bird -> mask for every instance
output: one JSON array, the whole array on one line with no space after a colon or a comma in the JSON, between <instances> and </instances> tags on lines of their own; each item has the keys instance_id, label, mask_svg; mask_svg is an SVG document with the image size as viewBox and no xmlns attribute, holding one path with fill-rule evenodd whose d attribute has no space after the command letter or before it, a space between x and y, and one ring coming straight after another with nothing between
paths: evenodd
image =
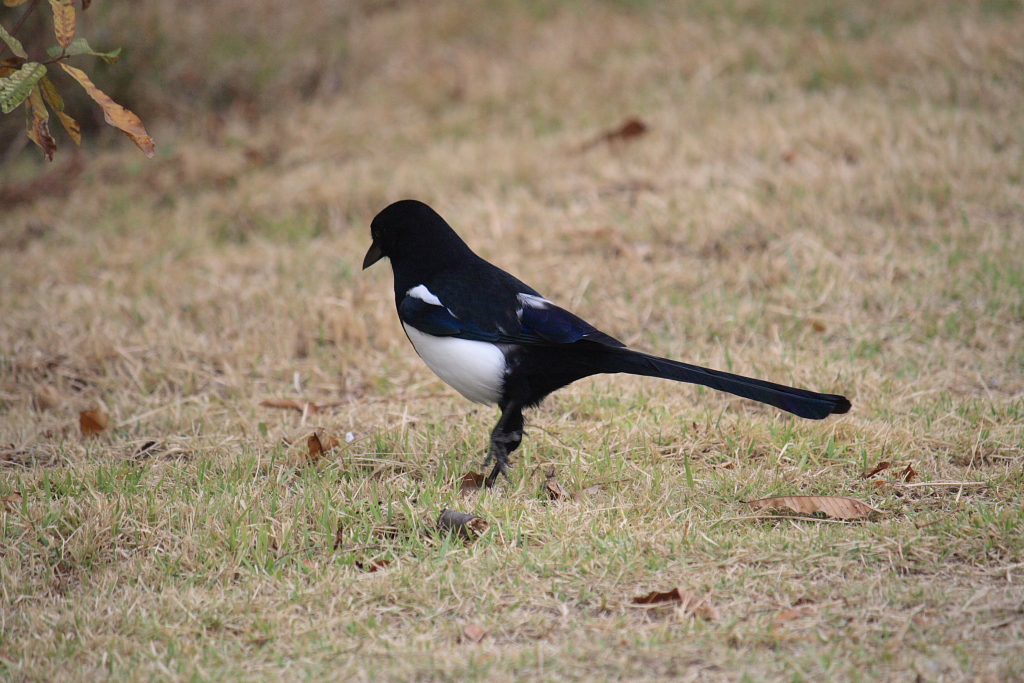
<instances>
[{"instance_id":1,"label":"bird","mask_svg":"<svg viewBox=\"0 0 1024 683\"><path fill-rule=\"evenodd\" d=\"M509 478L509 456L520 446L524 432L524 410L537 406L551 393L578 380L601 373L624 373L697 384L770 405L806 419L819 420L851 410L851 401L841 395L814 392L658 357L634 349L557 305L520 280L477 255L436 211L423 202L406 198L388 205L370 222L371 244L362 263L363 271L386 257L391 263L398 319L417 354L439 378L472 402L499 406L501 416L491 432L484 468L495 462L484 484L490 489L501 474Z\"/></svg>"}]
</instances>

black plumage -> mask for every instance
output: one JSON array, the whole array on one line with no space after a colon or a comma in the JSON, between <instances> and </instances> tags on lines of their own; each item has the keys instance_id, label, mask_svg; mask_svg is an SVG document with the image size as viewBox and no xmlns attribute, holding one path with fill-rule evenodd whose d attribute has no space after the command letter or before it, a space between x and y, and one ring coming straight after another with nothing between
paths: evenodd
<instances>
[{"instance_id":1,"label":"black plumage","mask_svg":"<svg viewBox=\"0 0 1024 683\"><path fill-rule=\"evenodd\" d=\"M602 373L626 373L693 383L765 403L804 418L819 419L849 411L852 405L844 396L814 392L678 362L635 351L571 313L544 299L537 291L476 255L443 219L427 205L414 200L403 200L386 207L371 223L372 244L362 264L365 269L385 256L390 259L394 274L395 298L399 316L414 346L432 369L472 400L497 403L503 413L493 431L487 461L496 460L487 482L491 486L500 473L507 473L509 455L520 445L523 432L523 409L538 405L548 394L579 379ZM452 338L491 346L445 343Z\"/></svg>"}]
</instances>

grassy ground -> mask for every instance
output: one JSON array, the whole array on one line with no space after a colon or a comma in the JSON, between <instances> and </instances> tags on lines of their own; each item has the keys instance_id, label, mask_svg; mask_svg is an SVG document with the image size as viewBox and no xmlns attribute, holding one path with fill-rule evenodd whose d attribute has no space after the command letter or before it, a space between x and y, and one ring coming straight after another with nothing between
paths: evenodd
<instances>
[{"instance_id":1,"label":"grassy ground","mask_svg":"<svg viewBox=\"0 0 1024 683\"><path fill-rule=\"evenodd\" d=\"M159 158L147 163L135 149L86 150L81 178L68 196L4 207L0 220L0 449L0 671L3 680L858 680L1024 680L1024 51L1024 16L1015 2L735 2L724 5L478 3L366 5L337 36L346 57L339 96L285 107L256 121L238 112L207 122L153 123ZM852 397L851 414L817 424L696 388L628 377L590 379L560 392L533 414L509 484L460 498L458 479L479 465L496 412L466 402L428 373L395 320L388 267L359 271L371 217L389 201L410 196L429 202L482 254L631 345L664 355ZM883 511L868 522L757 517L743 501L786 493L858 497ZM707 598L721 616L711 622L672 608L638 609L632 597L677 587ZM434 534L432 522L445 506L489 519L490 531L470 546ZM861 470L883 460L914 467L917 487L860 478ZM579 147L635 114L650 132L628 143ZM313 466L300 464L312 430L353 439ZM552 463L569 491L600 485L580 501L547 502L543 471ZM307 416L259 406L272 397L341 403ZM77 413L88 408L109 412L112 425L96 438L81 437ZM7 182L31 178L26 152L3 172ZM478 644L463 634L472 623L487 631Z\"/></svg>"}]
</instances>

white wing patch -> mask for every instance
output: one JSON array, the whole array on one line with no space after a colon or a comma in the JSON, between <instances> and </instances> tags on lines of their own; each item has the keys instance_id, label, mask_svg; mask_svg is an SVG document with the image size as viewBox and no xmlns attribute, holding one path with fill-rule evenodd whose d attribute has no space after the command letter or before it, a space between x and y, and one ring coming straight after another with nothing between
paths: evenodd
<instances>
[{"instance_id":1,"label":"white wing patch","mask_svg":"<svg viewBox=\"0 0 1024 683\"><path fill-rule=\"evenodd\" d=\"M421 332L407 323L402 324L417 353L437 376L469 400L479 403L494 404L500 400L503 388L506 369L505 356L501 349L491 343L450 337L438 337Z\"/></svg>"},{"instance_id":2,"label":"white wing patch","mask_svg":"<svg viewBox=\"0 0 1024 683\"><path fill-rule=\"evenodd\" d=\"M537 309L545 309L552 305L553 305L550 301L540 296L523 293L518 293L517 298L521 306L517 312L517 314L521 319L523 308L527 307Z\"/></svg>"},{"instance_id":3,"label":"white wing patch","mask_svg":"<svg viewBox=\"0 0 1024 683\"><path fill-rule=\"evenodd\" d=\"M444 306L438 297L431 292L425 285L421 284L407 290L407 295L432 305L440 306Z\"/></svg>"}]
</instances>

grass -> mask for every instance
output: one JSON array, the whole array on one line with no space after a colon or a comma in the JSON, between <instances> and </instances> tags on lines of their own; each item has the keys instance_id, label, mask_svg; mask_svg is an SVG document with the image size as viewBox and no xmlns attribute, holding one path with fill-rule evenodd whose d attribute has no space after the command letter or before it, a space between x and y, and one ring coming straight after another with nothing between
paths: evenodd
<instances>
[{"instance_id":1,"label":"grass","mask_svg":"<svg viewBox=\"0 0 1024 683\"><path fill-rule=\"evenodd\" d=\"M280 106L259 118L230 110L217 124L174 117L148 120L161 152L152 164L124 146L85 150L83 174L68 196L5 207L0 220L0 499L0 594L0 678L7 680L938 680L1023 680L1024 314L1020 45L1024 40L1019 3L586 3L455 3L347 9L340 92ZM409 195L433 204L478 252L633 346L668 356L852 397L851 414L816 424L698 388L627 377L597 377L561 391L533 413L510 480L494 491L459 497L460 475L479 466L496 412L469 404L434 378L412 351L395 318L388 268L359 271L371 217L388 202ZM788 494L851 495L883 511L868 522L756 517L742 501ZM722 615L717 622L631 604L633 597L678 586L708 599ZM476 513L491 522L488 532L469 546L434 533L433 522L444 507ZM880 460L914 466L920 486L880 485L859 475ZM634 142L577 149L634 114L651 128ZM300 463L312 430L355 438L315 465ZM547 502L543 472L552 464L570 492L600 486L579 501ZM271 397L341 404L306 416L258 405ZM79 435L79 410L109 412L112 426L93 439ZM1 172L29 182L38 169L26 151ZM462 634L474 622L488 632L478 644Z\"/></svg>"}]
</instances>

